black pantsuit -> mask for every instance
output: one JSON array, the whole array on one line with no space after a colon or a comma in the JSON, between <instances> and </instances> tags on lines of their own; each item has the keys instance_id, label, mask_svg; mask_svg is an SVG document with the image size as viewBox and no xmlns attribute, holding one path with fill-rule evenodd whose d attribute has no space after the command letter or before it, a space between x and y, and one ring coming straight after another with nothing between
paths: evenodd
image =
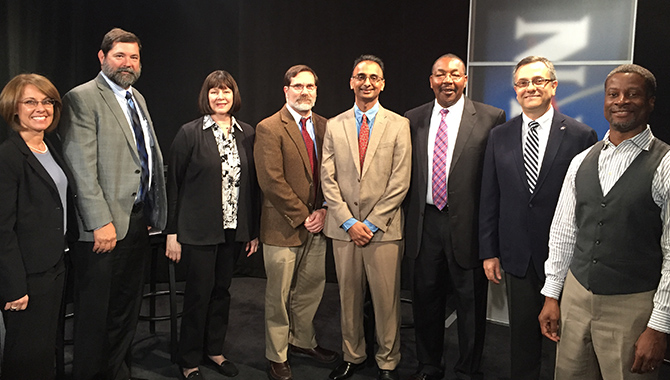
<instances>
[{"instance_id":1,"label":"black pantsuit","mask_svg":"<svg viewBox=\"0 0 670 380\"><path fill-rule=\"evenodd\" d=\"M6 336L2 369L2 379L36 379L45 380L54 378L55 354L54 356L58 322L65 277L65 266L62 259L56 266L46 272L26 275L29 295L29 302L27 308L22 311L15 311L3 310L2 314L7 332Z\"/></svg>"},{"instance_id":2,"label":"black pantsuit","mask_svg":"<svg viewBox=\"0 0 670 380\"><path fill-rule=\"evenodd\" d=\"M78 380L88 379L127 380L131 375L125 360L133 339L138 320L144 282L144 272L150 246L147 224L143 210L140 208L131 212L129 228L125 238L118 241L115 248L109 253L98 254L92 251L93 242L80 241L74 244L72 251L72 258L75 290L74 309L75 316L74 329L74 354L73 379ZM77 360L77 358L99 358L100 362Z\"/></svg>"},{"instance_id":3,"label":"black pantsuit","mask_svg":"<svg viewBox=\"0 0 670 380\"><path fill-rule=\"evenodd\" d=\"M204 354L211 356L221 355L228 325L229 309L231 297L229 291L234 270L234 265L242 248L244 243L234 242L235 230L226 230L226 240L231 242L212 245L182 245L182 254L188 269L188 273L186 281L178 357L178 363L184 368L193 368L198 366Z\"/></svg>"},{"instance_id":4,"label":"black pantsuit","mask_svg":"<svg viewBox=\"0 0 670 380\"><path fill-rule=\"evenodd\" d=\"M455 367L456 371L468 374L476 373L479 367L483 348L486 322L485 318L487 281L482 268L464 269L456 262L451 247L449 211L439 211L435 206L426 205L424 219L425 227L422 234L421 253L415 260L413 309L414 313L415 332L417 336L417 358L423 365L423 372L430 375L443 376L442 358L443 354L444 335L434 333L444 329L447 287L455 290L457 299L457 320L460 357Z\"/></svg>"}]
</instances>

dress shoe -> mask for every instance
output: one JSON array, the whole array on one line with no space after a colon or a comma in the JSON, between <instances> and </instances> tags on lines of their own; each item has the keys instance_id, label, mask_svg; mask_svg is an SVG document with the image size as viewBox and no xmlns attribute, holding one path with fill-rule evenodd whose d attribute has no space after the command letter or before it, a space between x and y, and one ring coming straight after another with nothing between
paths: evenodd
<instances>
[{"instance_id":1,"label":"dress shoe","mask_svg":"<svg viewBox=\"0 0 670 380\"><path fill-rule=\"evenodd\" d=\"M308 349L299 347L289 344L289 352L294 356L306 358L310 358L320 363L325 363L327 364L335 362L339 356L336 352L323 348L317 345L315 348Z\"/></svg>"},{"instance_id":2,"label":"dress shoe","mask_svg":"<svg viewBox=\"0 0 670 380\"><path fill-rule=\"evenodd\" d=\"M292 376L291 369L289 365L288 360L282 363L278 363L271 361L269 361L268 373L268 377L272 380L292 380Z\"/></svg>"},{"instance_id":3,"label":"dress shoe","mask_svg":"<svg viewBox=\"0 0 670 380\"><path fill-rule=\"evenodd\" d=\"M357 364L345 361L336 367L329 375L329 379L334 380L341 380L349 378L359 369L365 365L365 362Z\"/></svg>"},{"instance_id":4,"label":"dress shoe","mask_svg":"<svg viewBox=\"0 0 670 380\"><path fill-rule=\"evenodd\" d=\"M437 375L430 375L422 372L418 372L414 374L407 380L441 380L443 376L438 377Z\"/></svg>"},{"instance_id":5,"label":"dress shoe","mask_svg":"<svg viewBox=\"0 0 670 380\"><path fill-rule=\"evenodd\" d=\"M399 376L397 370L386 370L380 369L379 372L378 376L378 380L399 380Z\"/></svg>"},{"instance_id":6,"label":"dress shoe","mask_svg":"<svg viewBox=\"0 0 670 380\"><path fill-rule=\"evenodd\" d=\"M230 377L234 377L238 375L239 371L234 363L229 360L225 360L219 365L207 355L204 355L204 358L216 368L218 372L225 376Z\"/></svg>"},{"instance_id":7,"label":"dress shoe","mask_svg":"<svg viewBox=\"0 0 670 380\"><path fill-rule=\"evenodd\" d=\"M187 380L204 380L204 377L199 370L194 371L185 376L183 372L182 368L179 368L179 372L181 376L182 379Z\"/></svg>"}]
</instances>

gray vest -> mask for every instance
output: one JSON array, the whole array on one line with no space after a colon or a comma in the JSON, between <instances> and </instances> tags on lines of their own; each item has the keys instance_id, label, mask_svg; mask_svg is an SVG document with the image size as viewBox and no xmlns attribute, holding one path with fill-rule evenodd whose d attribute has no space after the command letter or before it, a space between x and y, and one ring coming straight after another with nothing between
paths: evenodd
<instances>
[{"instance_id":1,"label":"gray vest","mask_svg":"<svg viewBox=\"0 0 670 380\"><path fill-rule=\"evenodd\" d=\"M649 151L643 151L637 156L615 184L607 195L603 196L598 174L598 159L604 143L598 141L586 156L576 174L575 182L576 202L576 222L578 230L573 259L570 269L580 284L594 293L605 295L638 293L656 289L661 276L662 254L660 243L662 228L660 209L653 200L651 190L653 177L660 162L670 147L657 139L653 139Z\"/></svg>"}]
</instances>

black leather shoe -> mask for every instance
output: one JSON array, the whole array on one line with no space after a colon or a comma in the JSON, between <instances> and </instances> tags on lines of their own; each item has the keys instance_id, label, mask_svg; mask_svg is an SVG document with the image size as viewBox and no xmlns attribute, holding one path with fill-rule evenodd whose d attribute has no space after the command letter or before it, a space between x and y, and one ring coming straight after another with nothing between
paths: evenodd
<instances>
[{"instance_id":1,"label":"black leather shoe","mask_svg":"<svg viewBox=\"0 0 670 380\"><path fill-rule=\"evenodd\" d=\"M234 363L229 360L225 360L218 366L217 367L218 372L225 376L230 377L234 377L238 375L239 371Z\"/></svg>"},{"instance_id":2,"label":"black leather shoe","mask_svg":"<svg viewBox=\"0 0 670 380\"><path fill-rule=\"evenodd\" d=\"M407 380L441 380L442 378L435 375L430 375L422 372L418 372L414 374Z\"/></svg>"},{"instance_id":3,"label":"black leather shoe","mask_svg":"<svg viewBox=\"0 0 670 380\"><path fill-rule=\"evenodd\" d=\"M379 372L378 376L378 380L399 380L399 376L397 370L386 370L380 369Z\"/></svg>"},{"instance_id":4,"label":"black leather shoe","mask_svg":"<svg viewBox=\"0 0 670 380\"><path fill-rule=\"evenodd\" d=\"M315 348L310 349L298 347L293 345L289 344L289 352L294 356L308 358L312 359L318 362L327 364L335 362L339 356L336 352L323 348L317 345Z\"/></svg>"},{"instance_id":5,"label":"black leather shoe","mask_svg":"<svg viewBox=\"0 0 670 380\"><path fill-rule=\"evenodd\" d=\"M365 365L365 362L357 364L345 361L336 367L329 375L329 379L334 380L341 380L349 378L359 369Z\"/></svg>"}]
</instances>

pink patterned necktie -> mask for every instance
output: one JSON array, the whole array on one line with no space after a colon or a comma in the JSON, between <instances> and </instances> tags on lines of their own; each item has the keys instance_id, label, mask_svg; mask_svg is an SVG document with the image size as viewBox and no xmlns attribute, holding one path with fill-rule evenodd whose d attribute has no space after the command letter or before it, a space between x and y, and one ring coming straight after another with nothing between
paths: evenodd
<instances>
[{"instance_id":1,"label":"pink patterned necktie","mask_svg":"<svg viewBox=\"0 0 670 380\"><path fill-rule=\"evenodd\" d=\"M448 138L446 120L446 116L449 111L445 109L440 110L441 119L436 136L433 155L432 174L432 187L433 203L441 211L447 204L447 190L446 186L447 172L446 163L448 148Z\"/></svg>"},{"instance_id":2,"label":"pink patterned necktie","mask_svg":"<svg viewBox=\"0 0 670 380\"><path fill-rule=\"evenodd\" d=\"M369 128L367 119L366 115L363 115L359 135L359 152L360 168L362 172L364 162L369 140Z\"/></svg>"}]
</instances>

